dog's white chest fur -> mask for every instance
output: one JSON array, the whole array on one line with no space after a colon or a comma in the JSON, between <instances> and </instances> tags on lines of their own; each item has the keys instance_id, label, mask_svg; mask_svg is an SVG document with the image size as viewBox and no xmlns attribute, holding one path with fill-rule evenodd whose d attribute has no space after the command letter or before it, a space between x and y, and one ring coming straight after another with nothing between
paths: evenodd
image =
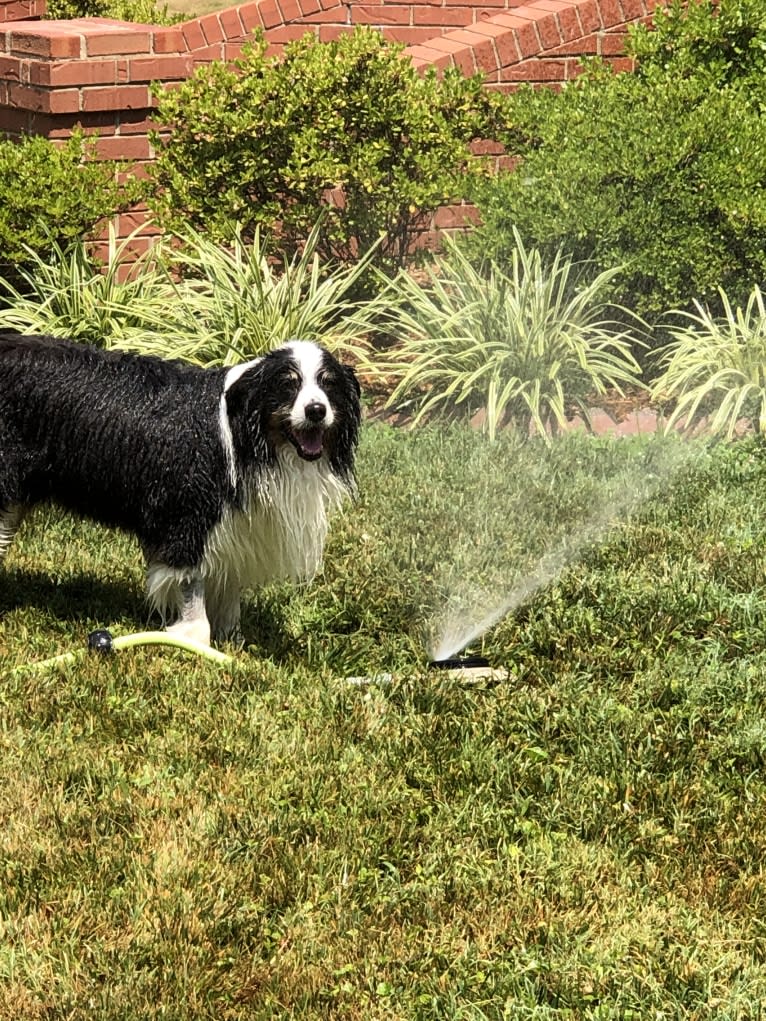
<instances>
[{"instance_id":1,"label":"dog's white chest fur","mask_svg":"<svg viewBox=\"0 0 766 1021\"><path fill-rule=\"evenodd\" d=\"M206 544L201 573L215 585L234 583L241 589L255 587L277 580L310 581L320 566L331 514L341 503L347 492L325 461L309 462L300 459L290 447L280 449L278 463L260 475L243 509L228 508L220 521L212 530Z\"/></svg>"}]
</instances>

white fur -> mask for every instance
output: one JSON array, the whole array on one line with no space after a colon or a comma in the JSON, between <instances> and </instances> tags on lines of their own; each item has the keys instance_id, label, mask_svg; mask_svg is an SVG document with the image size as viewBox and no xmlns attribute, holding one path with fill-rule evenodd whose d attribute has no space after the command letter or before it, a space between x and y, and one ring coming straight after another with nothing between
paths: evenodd
<instances>
[{"instance_id":1,"label":"white fur","mask_svg":"<svg viewBox=\"0 0 766 1021\"><path fill-rule=\"evenodd\" d=\"M299 430L309 425L305 412L306 407L311 404L321 404L325 410L324 426L329 427L334 422L334 414L325 394L319 383L319 374L322 364L322 352L314 343L302 341L293 341L288 345L299 367L303 381L301 389L294 403L290 418L292 427Z\"/></svg>"},{"instance_id":2,"label":"white fur","mask_svg":"<svg viewBox=\"0 0 766 1021\"><path fill-rule=\"evenodd\" d=\"M23 518L23 512L20 507L14 506L8 510L0 514L0 559L3 558L10 546L21 522Z\"/></svg>"},{"instance_id":3,"label":"white fur","mask_svg":"<svg viewBox=\"0 0 766 1021\"><path fill-rule=\"evenodd\" d=\"M290 446L280 448L277 465L259 476L242 509L228 507L208 537L199 572L181 571L156 564L147 565L147 586L149 599L164 617L180 611L179 626L185 633L206 627L203 608L195 614L193 599L185 608L181 590L191 588L198 576L203 583L208 616L218 632L233 632L238 625L240 596L242 590L281 580L309 582L320 567L331 514L349 493L324 460L306 463Z\"/></svg>"}]
</instances>

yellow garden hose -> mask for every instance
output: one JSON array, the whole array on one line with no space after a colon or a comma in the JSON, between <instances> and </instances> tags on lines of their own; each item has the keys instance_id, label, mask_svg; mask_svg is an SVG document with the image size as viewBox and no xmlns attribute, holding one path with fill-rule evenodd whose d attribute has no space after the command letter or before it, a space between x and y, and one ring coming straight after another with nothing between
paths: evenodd
<instances>
[{"instance_id":1,"label":"yellow garden hose","mask_svg":"<svg viewBox=\"0 0 766 1021\"><path fill-rule=\"evenodd\" d=\"M157 645L176 648L205 658L219 665L234 663L233 657L201 643L163 631L149 631L114 637L107 630L97 630L88 635L88 650L100 655L106 655L119 650L132 648L144 645ZM48 659L18 666L11 672L15 674L42 671L46 669L75 662L86 650L78 650L73 652L64 653Z\"/></svg>"}]
</instances>

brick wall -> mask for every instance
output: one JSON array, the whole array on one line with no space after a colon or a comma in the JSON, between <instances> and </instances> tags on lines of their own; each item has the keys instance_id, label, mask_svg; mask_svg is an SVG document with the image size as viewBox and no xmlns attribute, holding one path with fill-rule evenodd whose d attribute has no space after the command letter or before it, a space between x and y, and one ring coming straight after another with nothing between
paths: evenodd
<instances>
[{"instance_id":1,"label":"brick wall","mask_svg":"<svg viewBox=\"0 0 766 1021\"><path fill-rule=\"evenodd\" d=\"M626 66L623 48L627 26L648 19L662 0L499 0L364 0L255 0L170 27L131 24L105 19L41 20L45 0L0 0L0 135L35 134L61 140L78 124L97 138L99 155L105 159L126 159L138 164L152 160L149 132L152 122L151 81L170 84L187 79L197 64L236 57L253 30L260 27L274 53L288 41L311 31L319 40L329 40L359 24L375 26L388 38L402 43L417 68L456 66L469 75L481 71L489 89L510 90L523 81L550 85L569 80L577 74L580 56L600 54L618 67ZM461 210L441 211L434 226L446 229L460 220ZM136 213L119 226L121 236L136 222Z\"/></svg>"}]
</instances>

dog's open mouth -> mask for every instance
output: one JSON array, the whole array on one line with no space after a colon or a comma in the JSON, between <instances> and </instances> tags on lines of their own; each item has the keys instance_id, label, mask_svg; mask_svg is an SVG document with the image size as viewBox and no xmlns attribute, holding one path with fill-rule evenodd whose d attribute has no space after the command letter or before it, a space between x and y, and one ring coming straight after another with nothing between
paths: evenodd
<instances>
[{"instance_id":1,"label":"dog's open mouth","mask_svg":"<svg viewBox=\"0 0 766 1021\"><path fill-rule=\"evenodd\" d=\"M286 437L294 447L301 458L308 461L317 460L323 454L324 429L317 427L298 430L294 430L287 427L285 431Z\"/></svg>"}]
</instances>

